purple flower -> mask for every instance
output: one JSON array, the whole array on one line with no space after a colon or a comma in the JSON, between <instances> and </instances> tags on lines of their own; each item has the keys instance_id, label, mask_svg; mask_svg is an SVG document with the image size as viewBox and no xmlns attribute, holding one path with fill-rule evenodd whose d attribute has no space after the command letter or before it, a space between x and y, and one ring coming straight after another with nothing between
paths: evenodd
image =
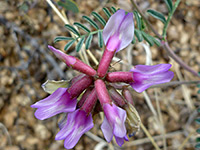
<instances>
[{"instance_id":1,"label":"purple flower","mask_svg":"<svg viewBox=\"0 0 200 150\"><path fill-rule=\"evenodd\" d=\"M77 101L76 98L72 99L70 98L70 94L68 93L67 88L58 88L56 91L46 98L35 103L36 104L31 105L32 108L38 108L35 113L35 117L40 120L43 120L51 117L57 114L64 112L71 112L75 110Z\"/></svg>"},{"instance_id":2,"label":"purple flower","mask_svg":"<svg viewBox=\"0 0 200 150\"><path fill-rule=\"evenodd\" d=\"M71 113L68 113L67 117L66 124L62 126L60 131L57 134L55 138L57 140L61 140L65 139L64 144L64 145L66 149L70 149L74 147L77 143L82 135L86 132L88 131L94 126L92 116L91 114L87 115L88 114L84 111L79 109Z\"/></svg>"},{"instance_id":3,"label":"purple flower","mask_svg":"<svg viewBox=\"0 0 200 150\"><path fill-rule=\"evenodd\" d=\"M134 90L135 89L138 92L142 92L151 86L157 84L165 83L170 81L173 78L174 74L172 71L167 71L171 68L171 64L160 64L151 66L143 65L136 65L135 68L134 68L129 71L133 72L133 78L134 82L130 83L130 84Z\"/></svg>"},{"instance_id":4,"label":"purple flower","mask_svg":"<svg viewBox=\"0 0 200 150\"><path fill-rule=\"evenodd\" d=\"M127 13L123 10L121 9L111 16L106 25L103 31L103 36L104 42L108 50L112 51L116 50L116 53L130 44L133 38L134 34L134 27L133 14L131 13Z\"/></svg>"},{"instance_id":5,"label":"purple flower","mask_svg":"<svg viewBox=\"0 0 200 150\"><path fill-rule=\"evenodd\" d=\"M64 127L67 122L67 117L68 113L67 113L63 114L63 115L62 119L58 122L58 126L60 130Z\"/></svg>"},{"instance_id":6,"label":"purple flower","mask_svg":"<svg viewBox=\"0 0 200 150\"><path fill-rule=\"evenodd\" d=\"M99 64L98 67L97 73L99 77L103 78L106 74L108 70L113 57L115 53L116 52L117 52L124 48L130 44L133 38L134 34L134 29L133 14L131 13L125 14L127 13L123 10L118 10L116 13L111 16L103 30L103 37L106 48L101 59Z\"/></svg>"},{"instance_id":7,"label":"purple flower","mask_svg":"<svg viewBox=\"0 0 200 150\"><path fill-rule=\"evenodd\" d=\"M128 139L126 135L126 129L125 125L126 115L126 111L118 107L114 104L110 105L111 104L104 104L103 108L105 116L104 120L101 126L101 129L104 135L105 138L109 143L112 139L114 134L117 144L120 146L122 146L125 140L127 141Z\"/></svg>"}]
</instances>

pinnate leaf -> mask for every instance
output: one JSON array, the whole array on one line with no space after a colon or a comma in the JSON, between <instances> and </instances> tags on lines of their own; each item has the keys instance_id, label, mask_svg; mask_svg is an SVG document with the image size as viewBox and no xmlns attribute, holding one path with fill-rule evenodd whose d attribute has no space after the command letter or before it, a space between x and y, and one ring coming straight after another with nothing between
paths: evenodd
<instances>
[{"instance_id":1,"label":"pinnate leaf","mask_svg":"<svg viewBox=\"0 0 200 150\"><path fill-rule=\"evenodd\" d=\"M148 13L155 18L160 20L161 21L165 24L166 22L166 20L163 14L157 11L150 9L146 11L148 12Z\"/></svg>"},{"instance_id":2,"label":"pinnate leaf","mask_svg":"<svg viewBox=\"0 0 200 150\"><path fill-rule=\"evenodd\" d=\"M85 36L81 37L81 38L77 44L76 47L76 52L79 52L84 42L85 38Z\"/></svg>"}]
</instances>

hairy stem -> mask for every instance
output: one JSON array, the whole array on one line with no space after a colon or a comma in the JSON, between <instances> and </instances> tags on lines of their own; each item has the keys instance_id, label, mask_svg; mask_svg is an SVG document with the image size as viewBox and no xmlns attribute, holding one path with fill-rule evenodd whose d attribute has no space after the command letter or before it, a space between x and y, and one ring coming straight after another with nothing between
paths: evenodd
<instances>
[{"instance_id":1,"label":"hairy stem","mask_svg":"<svg viewBox=\"0 0 200 150\"><path fill-rule=\"evenodd\" d=\"M190 72L194 75L199 77L199 74L186 64L174 53L170 47L169 48L168 42L165 42L163 46L163 47L170 57L172 58L181 66L186 70Z\"/></svg>"}]
</instances>

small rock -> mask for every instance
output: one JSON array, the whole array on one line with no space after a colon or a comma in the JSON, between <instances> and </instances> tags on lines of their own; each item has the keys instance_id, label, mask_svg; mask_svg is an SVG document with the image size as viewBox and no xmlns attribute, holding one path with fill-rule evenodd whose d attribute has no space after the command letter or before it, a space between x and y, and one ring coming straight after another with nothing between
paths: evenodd
<instances>
[{"instance_id":1,"label":"small rock","mask_svg":"<svg viewBox=\"0 0 200 150\"><path fill-rule=\"evenodd\" d=\"M28 145L32 146L36 144L38 144L39 140L38 138L30 137L29 138L28 137L26 141Z\"/></svg>"},{"instance_id":2,"label":"small rock","mask_svg":"<svg viewBox=\"0 0 200 150\"><path fill-rule=\"evenodd\" d=\"M15 146L6 146L4 150L20 150L19 147Z\"/></svg>"},{"instance_id":3,"label":"small rock","mask_svg":"<svg viewBox=\"0 0 200 150\"><path fill-rule=\"evenodd\" d=\"M5 126L9 128L10 127L13 125L14 121L14 120L17 116L17 112L15 111L11 111L13 112L8 112L4 117Z\"/></svg>"},{"instance_id":4,"label":"small rock","mask_svg":"<svg viewBox=\"0 0 200 150\"><path fill-rule=\"evenodd\" d=\"M36 125L35 130L37 137L38 137L43 140L50 138L51 134L45 126L41 124L37 124L39 125Z\"/></svg>"},{"instance_id":5,"label":"small rock","mask_svg":"<svg viewBox=\"0 0 200 150\"><path fill-rule=\"evenodd\" d=\"M189 38L189 37L188 33L182 31L181 34L180 38L181 36L180 41L180 43L183 44L188 42Z\"/></svg>"},{"instance_id":6,"label":"small rock","mask_svg":"<svg viewBox=\"0 0 200 150\"><path fill-rule=\"evenodd\" d=\"M21 142L25 140L26 136L24 133L23 135L19 135L16 137L16 141L19 142Z\"/></svg>"}]
</instances>

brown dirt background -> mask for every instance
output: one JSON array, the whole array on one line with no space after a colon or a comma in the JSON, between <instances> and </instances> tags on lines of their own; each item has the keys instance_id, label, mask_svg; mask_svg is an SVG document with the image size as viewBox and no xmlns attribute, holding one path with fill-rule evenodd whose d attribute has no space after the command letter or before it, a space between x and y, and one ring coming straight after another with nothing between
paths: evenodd
<instances>
[{"instance_id":1,"label":"brown dirt background","mask_svg":"<svg viewBox=\"0 0 200 150\"><path fill-rule=\"evenodd\" d=\"M64 24L60 19L47 4L46 1L32 1L18 0L14 1L0 0L0 150L64 150L63 141L55 141L54 138L58 130L57 123L59 117L54 117L41 122L34 117L34 109L29 106L48 95L42 90L41 85L48 79L60 80L61 79L70 79L78 73L68 68L61 62L47 49L47 44L52 45L63 50L65 42L60 42L53 45L53 39L57 36L69 36L69 32L64 28ZM194 122L198 115L196 110L200 104L200 96L197 92L199 88L194 84L178 85L148 89L147 92L156 111L156 97L159 100L163 121L166 132L168 150L176 150L189 135L190 137L183 149L188 150L193 150L196 143L195 139L198 135L195 130L200 126ZM187 64L197 72L200 68L200 0L182 0L172 20L168 29L168 40L171 47L176 54ZM133 8L129 0L112 0L108 1L100 0L76 0L80 10L80 14L67 13L70 23L77 22L85 23L81 17L83 15L89 15L93 11L98 11L103 14L100 8L114 6L130 12ZM155 118L148 106L143 95L133 91L135 106L139 113L143 123L153 137L157 135L156 142L162 150L163 147L162 134L160 126L155 122ZM163 49L153 45L151 48L153 64L164 63L171 63L173 66L171 70L176 74L172 81L186 81L199 80L199 78L186 71L169 58ZM151 143L142 130L141 130L120 148L113 142L103 149L145 150L150 150L154 148ZM117 57L132 65L145 64L146 53L140 43L135 43L137 44L127 47L131 50L129 54L124 50L117 54ZM73 150L87 150L98 149L100 143L95 137L84 135ZM162 0L137 0L139 6L145 12L148 8L152 8L167 14L167 8ZM101 120L100 117L95 121L95 126L91 131L92 134L104 140L100 127ZM91 49L91 51L99 60L100 56L99 52L104 50L97 47L97 39L95 36ZM149 16L150 21L160 34L162 30L163 24L159 21ZM117 70L129 70L130 66L119 63L113 67ZM78 57L73 46L67 53ZM28 5L27 12L19 8L24 2Z\"/></svg>"}]
</instances>

